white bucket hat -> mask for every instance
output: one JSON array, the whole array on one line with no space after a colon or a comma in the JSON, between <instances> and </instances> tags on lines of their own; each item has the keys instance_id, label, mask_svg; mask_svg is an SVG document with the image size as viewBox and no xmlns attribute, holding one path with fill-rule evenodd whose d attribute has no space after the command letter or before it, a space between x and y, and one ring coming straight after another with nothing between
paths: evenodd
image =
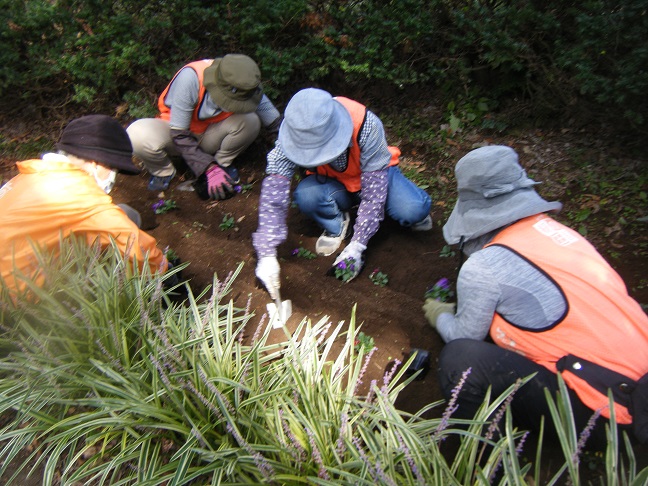
<instances>
[{"instance_id":1,"label":"white bucket hat","mask_svg":"<svg viewBox=\"0 0 648 486\"><path fill-rule=\"evenodd\" d=\"M525 170L519 165L517 153L509 146L485 146L472 151L459 160L454 170L457 182L458 196L457 202L447 222L443 228L443 234L447 244L457 244L463 239L468 241L524 218L549 211L558 212L562 207L561 202L549 202L540 197L533 187L537 182L527 177Z\"/></svg>"},{"instance_id":2,"label":"white bucket hat","mask_svg":"<svg viewBox=\"0 0 648 486\"><path fill-rule=\"evenodd\" d=\"M326 91L314 88L307 88L296 93L289 102L284 113L284 119L279 130L278 139L284 153L290 160L301 167L310 168L322 165L333 160L347 150L350 144L353 131L353 124L349 111Z\"/></svg>"}]
</instances>

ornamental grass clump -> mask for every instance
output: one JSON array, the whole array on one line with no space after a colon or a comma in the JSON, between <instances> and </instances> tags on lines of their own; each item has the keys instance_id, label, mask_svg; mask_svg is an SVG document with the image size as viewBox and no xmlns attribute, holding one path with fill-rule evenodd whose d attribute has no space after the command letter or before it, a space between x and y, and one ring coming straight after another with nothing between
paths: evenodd
<instances>
[{"instance_id":1,"label":"ornamental grass clump","mask_svg":"<svg viewBox=\"0 0 648 486\"><path fill-rule=\"evenodd\" d=\"M224 280L214 277L213 285L196 296L186 283L186 296L180 303L166 284L168 276L133 270L113 246L106 251L63 241L60 255L39 255L45 282L42 288L24 278L31 292L12 300L0 281L2 332L0 339L0 412L5 420L0 433L0 473L3 483L13 483L22 471L42 471L42 484L143 485L192 484L487 484L498 471L510 483L524 484L533 464L519 459L527 435L513 426L507 400L513 389L492 400L488 398L472 420L457 420L450 411L442 415L442 401L431 403L412 415L395 407L399 393L417 377L404 375L412 361L391 367L382 380L373 380L357 394L376 348L356 350L355 308L348 324L304 319L293 333L270 342L271 323L228 300L243 264ZM578 485L578 451L582 444L569 421L568 400L562 399L551 411L564 434L566 465L557 472L552 484L565 477ZM620 475L627 484L647 476L648 472L621 467L615 430L609 445L610 480ZM442 454L444 441L453 435L458 446L449 458ZM502 417L498 435L485 439L492 417Z\"/></svg>"}]
</instances>

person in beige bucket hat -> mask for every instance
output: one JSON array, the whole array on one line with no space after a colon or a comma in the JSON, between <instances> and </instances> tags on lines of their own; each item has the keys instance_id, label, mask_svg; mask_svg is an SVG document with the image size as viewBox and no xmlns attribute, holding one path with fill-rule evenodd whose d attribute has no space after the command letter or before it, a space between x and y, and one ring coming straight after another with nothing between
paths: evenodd
<instances>
[{"instance_id":1,"label":"person in beige bucket hat","mask_svg":"<svg viewBox=\"0 0 648 486\"><path fill-rule=\"evenodd\" d=\"M127 128L135 156L142 161L150 176L148 190L163 191L167 189L176 172L172 157L181 156L198 182L193 186L201 198L225 199L235 194L234 187L238 182L238 171L234 164L236 159L258 136L262 126L275 137L281 120L280 114L268 97L263 93L260 70L256 62L245 54L228 54L222 57L191 62L178 71L158 99L159 115L155 118L138 119Z\"/></svg>"},{"instance_id":2,"label":"person in beige bucket hat","mask_svg":"<svg viewBox=\"0 0 648 486\"><path fill-rule=\"evenodd\" d=\"M447 343L439 356L439 379L444 394L449 400L462 377L466 377L456 400L458 418L472 418L491 389L491 397L497 397L518 382L535 373L534 378L515 392L511 405L515 425L528 430L536 430L542 416L551 424L545 390L554 395L560 390L556 373L561 373L568 389L577 430L583 431L594 414L601 413L588 442L597 448L606 444L605 422L611 418L607 391L613 391L616 424L642 442L648 441L648 318L637 301L630 297L620 276L582 235L555 220L548 214L561 210L561 203L545 201L535 190L537 182L528 177L513 148L505 146L486 146L470 151L455 166L458 194L457 202L442 231L447 244L457 244L468 258L460 268L456 286L457 305L428 298L423 308L429 323ZM555 438L555 430L550 425L544 433Z\"/></svg>"}]
</instances>

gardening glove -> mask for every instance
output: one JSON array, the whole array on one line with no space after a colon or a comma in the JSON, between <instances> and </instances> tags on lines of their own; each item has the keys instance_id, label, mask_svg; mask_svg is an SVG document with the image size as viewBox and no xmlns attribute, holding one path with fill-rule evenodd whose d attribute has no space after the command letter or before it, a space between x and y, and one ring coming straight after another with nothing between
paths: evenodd
<instances>
[{"instance_id":1,"label":"gardening glove","mask_svg":"<svg viewBox=\"0 0 648 486\"><path fill-rule=\"evenodd\" d=\"M450 313L454 315L455 311L455 304L442 302L435 299L427 299L423 307L424 312L425 316L432 327L436 330L437 320L440 314L445 313Z\"/></svg>"},{"instance_id":2,"label":"gardening glove","mask_svg":"<svg viewBox=\"0 0 648 486\"><path fill-rule=\"evenodd\" d=\"M233 187L234 183L230 177L222 168L217 165L211 165L206 172L208 194L212 199L223 200L232 196L235 192Z\"/></svg>"},{"instance_id":3,"label":"gardening glove","mask_svg":"<svg viewBox=\"0 0 648 486\"><path fill-rule=\"evenodd\" d=\"M343 262L351 272L349 278L343 279L348 282L356 277L360 272L364 264L363 253L367 247L357 241L351 241L339 255L336 259L333 265L333 270Z\"/></svg>"},{"instance_id":4,"label":"gardening glove","mask_svg":"<svg viewBox=\"0 0 648 486\"><path fill-rule=\"evenodd\" d=\"M273 300L277 298L280 287L280 267L277 258L273 256L264 256L259 259L255 272L258 279L263 283Z\"/></svg>"}]
</instances>

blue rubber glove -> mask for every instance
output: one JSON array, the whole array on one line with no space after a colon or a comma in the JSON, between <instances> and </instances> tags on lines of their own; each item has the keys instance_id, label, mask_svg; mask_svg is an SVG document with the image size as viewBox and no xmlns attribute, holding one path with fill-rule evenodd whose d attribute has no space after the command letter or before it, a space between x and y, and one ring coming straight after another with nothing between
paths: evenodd
<instances>
[{"instance_id":1,"label":"blue rubber glove","mask_svg":"<svg viewBox=\"0 0 648 486\"><path fill-rule=\"evenodd\" d=\"M207 182L207 188L209 196L213 199L219 200L223 200L228 198L235 194L234 183L230 177L222 168L217 165L212 165L205 171Z\"/></svg>"}]
</instances>

